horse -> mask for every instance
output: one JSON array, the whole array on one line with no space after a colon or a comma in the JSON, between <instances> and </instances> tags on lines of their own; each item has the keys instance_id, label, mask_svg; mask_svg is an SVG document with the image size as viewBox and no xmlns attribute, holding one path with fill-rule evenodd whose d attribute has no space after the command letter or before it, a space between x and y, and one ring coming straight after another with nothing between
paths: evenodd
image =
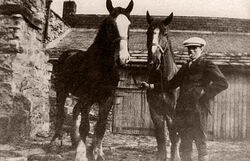
<instances>
[{"instance_id":1,"label":"horse","mask_svg":"<svg viewBox=\"0 0 250 161\"><path fill-rule=\"evenodd\" d=\"M166 141L165 130L165 121L168 128L170 141L171 141L171 161L179 160L179 153L178 148L179 138L176 131L173 123L174 113L176 103L177 95L177 91L175 90L164 91L164 85L176 74L178 69L174 59L173 52L170 39L169 38L169 25L173 18L173 12L167 17L164 20L153 18L147 10L146 16L147 22L149 25L147 29L147 39L148 59L148 63L149 75L148 80L151 85L156 83L160 84L161 90L151 89L153 90L147 90L146 94L149 107L150 113L154 126L154 131L157 143L157 147L158 151L157 160L162 161L166 161L167 157Z\"/></svg>"},{"instance_id":2,"label":"horse","mask_svg":"<svg viewBox=\"0 0 250 161\"><path fill-rule=\"evenodd\" d=\"M62 128L65 115L64 106L66 98L70 94L78 98L77 104L73 107L73 128L71 136L72 144L76 149L75 161L86 161L90 158L96 160L104 160L104 155L102 147L102 142L106 128L107 118L113 104L115 96L115 90L119 81L118 67L128 64L130 57L128 49L129 25L131 24L130 15L134 5L133 0L131 0L126 8L118 7L113 7L111 0L106 0L106 7L110 14L102 21L96 36L91 46L86 51L78 50L69 50L62 53L57 62L55 75L56 79L55 83L56 95L56 106L57 110L55 127L56 127L55 133L51 141L52 146L62 140ZM87 149L86 138L88 135L90 127L89 122L89 115L90 109L93 104L98 104L99 106L98 119L95 126L93 140L88 155L86 149ZM80 127L77 122L78 115L81 115Z\"/></svg>"}]
</instances>

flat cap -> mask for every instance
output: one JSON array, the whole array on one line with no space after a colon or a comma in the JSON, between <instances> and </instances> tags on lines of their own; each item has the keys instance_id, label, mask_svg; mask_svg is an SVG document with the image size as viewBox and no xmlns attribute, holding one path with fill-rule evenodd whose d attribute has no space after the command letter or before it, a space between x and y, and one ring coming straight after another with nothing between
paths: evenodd
<instances>
[{"instance_id":1,"label":"flat cap","mask_svg":"<svg viewBox=\"0 0 250 161\"><path fill-rule=\"evenodd\" d=\"M183 42L183 44L185 47L192 46L205 46L206 45L206 41L204 39L197 37L192 37L188 39Z\"/></svg>"}]
</instances>

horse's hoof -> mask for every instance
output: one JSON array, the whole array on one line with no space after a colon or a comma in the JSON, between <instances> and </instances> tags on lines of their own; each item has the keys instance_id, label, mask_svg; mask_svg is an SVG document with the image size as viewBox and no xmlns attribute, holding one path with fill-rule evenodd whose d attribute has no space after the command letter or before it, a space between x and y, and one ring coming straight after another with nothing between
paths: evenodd
<instances>
[{"instance_id":1,"label":"horse's hoof","mask_svg":"<svg viewBox=\"0 0 250 161\"><path fill-rule=\"evenodd\" d=\"M75 160L73 161L88 161L88 159L83 155L78 154L75 158Z\"/></svg>"},{"instance_id":2,"label":"horse's hoof","mask_svg":"<svg viewBox=\"0 0 250 161\"><path fill-rule=\"evenodd\" d=\"M76 156L74 161L88 161L86 147L85 143L82 141L81 140L78 144L77 148L76 149Z\"/></svg>"},{"instance_id":3,"label":"horse's hoof","mask_svg":"<svg viewBox=\"0 0 250 161\"><path fill-rule=\"evenodd\" d=\"M82 150L81 148L79 152L79 146L77 147L78 149L76 149L76 156L74 161L88 161L87 154L86 156L86 151L82 151Z\"/></svg>"},{"instance_id":4,"label":"horse's hoof","mask_svg":"<svg viewBox=\"0 0 250 161\"><path fill-rule=\"evenodd\" d=\"M94 161L104 161L105 160L103 151L101 151L103 150L99 148L95 148L93 151L93 153L92 153Z\"/></svg>"}]
</instances>

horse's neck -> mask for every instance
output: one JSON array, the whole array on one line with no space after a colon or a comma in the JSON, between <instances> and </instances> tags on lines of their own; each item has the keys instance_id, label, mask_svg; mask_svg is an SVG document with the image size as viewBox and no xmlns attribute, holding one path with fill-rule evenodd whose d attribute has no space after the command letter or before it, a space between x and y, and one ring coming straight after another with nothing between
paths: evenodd
<instances>
[{"instance_id":1,"label":"horse's neck","mask_svg":"<svg viewBox=\"0 0 250 161\"><path fill-rule=\"evenodd\" d=\"M165 53L164 59L163 59L161 67L162 73L164 73L163 75L164 79L168 81L168 80L172 79L175 74L176 74L177 70L177 66L174 60L173 55L171 50L170 52L172 53Z\"/></svg>"},{"instance_id":2,"label":"horse's neck","mask_svg":"<svg viewBox=\"0 0 250 161\"><path fill-rule=\"evenodd\" d=\"M97 63L99 63L100 60L101 62L101 57L104 53L106 48L107 48L107 44L105 40L106 35L104 30L104 28L102 24L100 28L98 31L93 43L91 45L88 49L87 52L89 54L89 58L90 60L88 61L93 61Z\"/></svg>"},{"instance_id":3,"label":"horse's neck","mask_svg":"<svg viewBox=\"0 0 250 161\"><path fill-rule=\"evenodd\" d=\"M104 55L111 55L111 57L114 53L110 46L111 43L110 43L104 40L106 36L102 30L99 30L95 39L91 46L87 49L88 59L90 66L94 66L91 68L94 68L98 70L104 71L105 70L112 70L113 72L114 64L110 63L106 63L105 65Z\"/></svg>"}]
</instances>

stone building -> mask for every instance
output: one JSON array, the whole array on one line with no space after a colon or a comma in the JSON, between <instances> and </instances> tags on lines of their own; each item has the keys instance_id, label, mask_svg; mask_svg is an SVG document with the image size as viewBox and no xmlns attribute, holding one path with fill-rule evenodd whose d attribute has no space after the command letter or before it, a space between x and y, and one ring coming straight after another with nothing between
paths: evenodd
<instances>
[{"instance_id":1,"label":"stone building","mask_svg":"<svg viewBox=\"0 0 250 161\"><path fill-rule=\"evenodd\" d=\"M68 28L58 15L53 12L50 13L50 21L54 22L52 26L47 26L46 18L48 13L51 0L1 0L0 3L0 142L6 142L14 140L18 140L27 137L33 138L37 135L47 135L50 129L49 116L49 94L52 65L48 63L49 55L45 51L46 44L56 38ZM49 31L49 35L45 34Z\"/></svg>"}]
</instances>

